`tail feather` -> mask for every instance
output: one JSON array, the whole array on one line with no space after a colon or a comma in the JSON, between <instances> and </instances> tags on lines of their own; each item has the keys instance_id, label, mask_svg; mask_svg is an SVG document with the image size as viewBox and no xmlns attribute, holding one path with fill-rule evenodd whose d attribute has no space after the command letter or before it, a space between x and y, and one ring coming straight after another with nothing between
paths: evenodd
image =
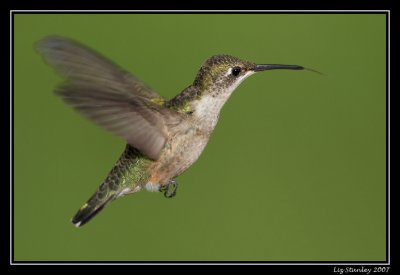
<instances>
[{"instance_id":1,"label":"tail feather","mask_svg":"<svg viewBox=\"0 0 400 275\"><path fill-rule=\"evenodd\" d=\"M105 206L113 200L114 200L115 196L110 197L105 200L101 202L97 201L94 197L97 195L95 194L90 200L81 207L72 219L71 222L77 227L79 227L85 224L98 214Z\"/></svg>"},{"instance_id":2,"label":"tail feather","mask_svg":"<svg viewBox=\"0 0 400 275\"><path fill-rule=\"evenodd\" d=\"M141 162L138 160L142 157L141 153L136 149L128 145L125 150L104 181L92 196L78 211L72 219L72 223L77 227L80 227L89 221L94 217L107 205L115 199L129 193L133 193L140 190L140 185L135 185L141 178L137 177L137 179L130 182L130 186L124 183L127 175L135 170L131 168ZM128 177L132 179L132 176Z\"/></svg>"}]
</instances>

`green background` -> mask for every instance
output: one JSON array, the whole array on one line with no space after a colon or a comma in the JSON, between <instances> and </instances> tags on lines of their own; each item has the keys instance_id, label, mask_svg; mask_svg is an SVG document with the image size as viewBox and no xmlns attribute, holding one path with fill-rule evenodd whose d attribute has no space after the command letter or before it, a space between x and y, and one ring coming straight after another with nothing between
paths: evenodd
<instances>
[{"instance_id":1,"label":"green background","mask_svg":"<svg viewBox=\"0 0 400 275\"><path fill-rule=\"evenodd\" d=\"M386 257L386 20L385 14L310 14L205 15L133 14L93 15L81 14L15 14L14 22L14 259L18 261L110 260L133 261L185 260L329 261L384 261ZM260 63L296 64L322 71L324 76L305 71L273 71L256 74L241 84L222 110L219 123L200 159L176 181L180 184L176 198L166 200L161 193L142 192L115 201L84 227L76 229L69 220L103 180L125 147L124 142L88 121L62 103L51 91L62 81L33 49L34 43L45 36L53 34L71 37L97 50L137 76L167 98L172 97L191 83L203 61L211 55L225 53Z\"/></svg>"}]
</instances>

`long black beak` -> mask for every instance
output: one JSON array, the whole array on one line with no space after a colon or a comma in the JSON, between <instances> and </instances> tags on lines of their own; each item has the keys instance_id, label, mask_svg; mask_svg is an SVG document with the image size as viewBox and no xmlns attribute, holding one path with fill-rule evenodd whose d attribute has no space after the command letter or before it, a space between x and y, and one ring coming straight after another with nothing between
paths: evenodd
<instances>
[{"instance_id":1,"label":"long black beak","mask_svg":"<svg viewBox=\"0 0 400 275\"><path fill-rule=\"evenodd\" d=\"M260 65L256 65L252 70L256 72L268 70L283 69L296 70L301 70L305 69L304 67L296 65L290 65L272 64L258 64Z\"/></svg>"}]
</instances>

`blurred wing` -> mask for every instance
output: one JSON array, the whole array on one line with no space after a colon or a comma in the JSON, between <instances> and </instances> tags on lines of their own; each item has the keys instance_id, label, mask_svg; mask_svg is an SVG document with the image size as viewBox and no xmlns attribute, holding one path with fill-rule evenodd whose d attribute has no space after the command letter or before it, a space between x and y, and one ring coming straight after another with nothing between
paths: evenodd
<instances>
[{"instance_id":1,"label":"blurred wing","mask_svg":"<svg viewBox=\"0 0 400 275\"><path fill-rule=\"evenodd\" d=\"M54 67L56 71L67 79L67 83L57 89L57 93L64 101L84 115L103 127L126 140L129 144L138 149L152 159L157 159L167 139L166 121L170 118L171 111L153 102L164 102L163 98L146 86L136 78L112 63L105 58L86 47L74 41L59 37L48 37L38 42L37 49L45 59L47 63Z\"/></svg>"}]
</instances>

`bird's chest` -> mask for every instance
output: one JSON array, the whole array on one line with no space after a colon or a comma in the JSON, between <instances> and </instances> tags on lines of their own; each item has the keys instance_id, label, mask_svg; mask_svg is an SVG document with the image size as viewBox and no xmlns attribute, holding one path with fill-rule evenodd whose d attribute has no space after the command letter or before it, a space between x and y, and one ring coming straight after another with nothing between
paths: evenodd
<instances>
[{"instance_id":1,"label":"bird's chest","mask_svg":"<svg viewBox=\"0 0 400 275\"><path fill-rule=\"evenodd\" d=\"M155 163L153 168L157 175L158 180L162 184L179 175L193 164L198 158L204 149L208 141L210 134L194 125L191 125L187 127L182 127L172 134L170 138L166 144L160 157Z\"/></svg>"}]
</instances>

